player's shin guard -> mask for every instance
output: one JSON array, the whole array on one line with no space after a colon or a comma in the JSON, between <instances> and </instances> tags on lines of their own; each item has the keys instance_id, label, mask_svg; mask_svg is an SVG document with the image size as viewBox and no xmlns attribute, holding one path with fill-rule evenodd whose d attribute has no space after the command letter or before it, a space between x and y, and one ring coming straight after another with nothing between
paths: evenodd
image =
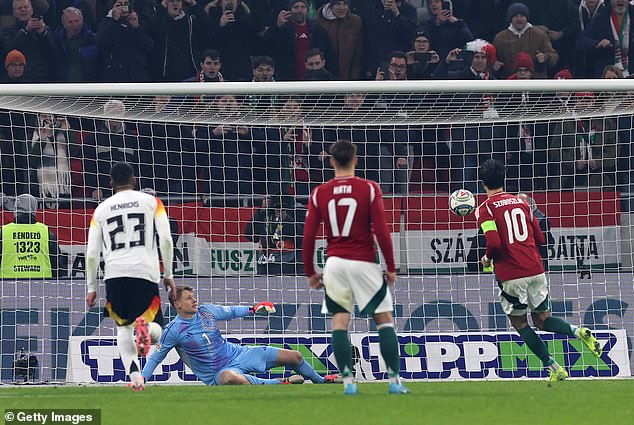
<instances>
[{"instance_id":1,"label":"player's shin guard","mask_svg":"<svg viewBox=\"0 0 634 425\"><path fill-rule=\"evenodd\" d=\"M332 339L331 343L339 371L344 379L347 377L352 377L352 351L347 330L332 330Z\"/></svg>"},{"instance_id":2,"label":"player's shin guard","mask_svg":"<svg viewBox=\"0 0 634 425\"><path fill-rule=\"evenodd\" d=\"M138 357L134 335L134 329L132 325L127 325L125 326L117 326L117 347L127 374L128 373L131 377L134 373L138 374L141 369L138 361Z\"/></svg>"},{"instance_id":3,"label":"player's shin guard","mask_svg":"<svg viewBox=\"0 0 634 425\"><path fill-rule=\"evenodd\" d=\"M550 316L544 322L543 326L543 330L554 333L567 335L574 337L576 328L561 318Z\"/></svg>"},{"instance_id":4,"label":"player's shin guard","mask_svg":"<svg viewBox=\"0 0 634 425\"><path fill-rule=\"evenodd\" d=\"M526 326L518 331L522 339L527 345L532 352L540 359L545 366L549 366L551 358L546 345L533 330L530 326Z\"/></svg>"},{"instance_id":5,"label":"player's shin guard","mask_svg":"<svg viewBox=\"0 0 634 425\"><path fill-rule=\"evenodd\" d=\"M396 384L400 384L400 378L399 374L400 370L400 361L398 340L392 323L385 323L377 326L379 337L379 341L381 354L388 368L389 379Z\"/></svg>"},{"instance_id":6,"label":"player's shin guard","mask_svg":"<svg viewBox=\"0 0 634 425\"><path fill-rule=\"evenodd\" d=\"M304 360L297 366L293 368L294 371L301 375L305 378L310 380L314 383L320 384L325 383L325 378L319 375L313 368L313 367Z\"/></svg>"}]
</instances>

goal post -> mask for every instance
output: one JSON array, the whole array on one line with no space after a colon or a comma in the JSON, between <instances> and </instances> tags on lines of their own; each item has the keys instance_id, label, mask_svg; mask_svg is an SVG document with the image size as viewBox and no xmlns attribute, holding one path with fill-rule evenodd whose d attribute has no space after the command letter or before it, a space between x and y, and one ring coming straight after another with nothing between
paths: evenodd
<instances>
[{"instance_id":1,"label":"goal post","mask_svg":"<svg viewBox=\"0 0 634 425\"><path fill-rule=\"evenodd\" d=\"M56 235L61 254L56 277L41 279L4 278L0 282L0 382L124 382L125 374L115 348L116 333L112 319L104 319L105 287L100 282L97 308L85 307L85 246L89 219L96 205L110 194L108 170L115 161L132 163L141 189L154 193L165 202L172 226L176 281L194 287L200 304L248 305L265 300L275 303L278 311L268 319L237 319L218 326L230 341L246 344L273 344L299 350L323 374L336 368L329 342L330 321L321 311L323 292L310 290L302 270L301 249L306 199L312 188L334 176L328 161L328 147L339 138L355 142L359 157L358 175L378 182L384 194L384 205L399 271L393 291L395 322L401 347L402 375L411 380L540 378L546 376L540 362L528 352L502 311L494 275L480 271L481 243L474 214L460 219L448 210L448 195L457 188L468 188L481 203L485 197L476 177L478 164L491 156L507 164L507 191L526 193L549 221L547 246L542 250L550 284L552 314L595 330L605 350L600 360L593 359L576 340L543 334L549 349L573 377L631 377L631 336L634 332L634 280L631 205L634 126L634 80L446 81L321 82L3 85L0 95L0 129L2 225L14 221L15 196L29 192L40 201L36 218ZM357 379L370 381L386 378L373 321L357 311L350 327ZM158 383L191 383L196 378L172 352L152 378ZM314 261L320 271L325 263L325 244L320 230ZM161 291L163 313L168 320L176 315ZM290 373L274 369L271 377Z\"/></svg>"},{"instance_id":2,"label":"goal post","mask_svg":"<svg viewBox=\"0 0 634 425\"><path fill-rule=\"evenodd\" d=\"M307 123L322 124L337 124L336 119L329 113L342 112L343 96L347 93L361 93L371 95L392 95L390 106L386 112L377 107L363 119L355 117L361 123L381 123L378 119L382 117L390 123L417 124L482 123L483 94L486 102L492 98L502 101L495 107L499 110L497 116L486 116L487 122L499 121L552 119L561 115L559 104L553 101L556 93L597 93L593 106L577 112L581 116L614 116L632 111L632 89L634 85L629 79L621 80L531 80L527 81L507 80L471 81L459 80L429 81L325 81L314 84L296 82L254 83L250 82L200 83L141 83L39 84L5 85L0 98L2 107L24 111L60 113L97 118L108 117L101 108L108 99L126 99L126 117L132 120L146 120L157 119L164 122L187 123L213 123L224 118L218 116L212 105L203 105L200 97L230 94L245 98L271 95L303 97ZM266 102L249 103L231 120L253 124L279 124L285 122ZM538 105L522 111L522 103L513 98L512 94L535 93L538 97ZM170 96L176 98L172 109L156 111L156 96ZM390 113L400 108L403 113L390 117Z\"/></svg>"}]
</instances>

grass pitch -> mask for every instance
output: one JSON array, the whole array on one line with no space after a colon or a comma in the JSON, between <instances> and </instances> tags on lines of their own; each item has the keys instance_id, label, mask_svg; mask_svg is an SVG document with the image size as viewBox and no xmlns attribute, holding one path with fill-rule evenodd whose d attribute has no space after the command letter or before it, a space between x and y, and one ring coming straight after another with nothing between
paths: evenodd
<instances>
[{"instance_id":1,"label":"grass pitch","mask_svg":"<svg viewBox=\"0 0 634 425\"><path fill-rule=\"evenodd\" d=\"M354 425L383 424L452 424L461 425L492 424L621 425L634 423L634 379L620 380L571 380L550 384L543 381L429 382L407 383L413 393L408 395L387 395L387 383L360 384L358 396L343 396L343 385L293 385L225 387L149 385L144 392L135 393L122 386L52 387L0 387L0 409L63 409L81 408L101 409L102 424L156 424L177 425L206 424L239 425L262 424L280 425L287 424Z\"/></svg>"}]
</instances>

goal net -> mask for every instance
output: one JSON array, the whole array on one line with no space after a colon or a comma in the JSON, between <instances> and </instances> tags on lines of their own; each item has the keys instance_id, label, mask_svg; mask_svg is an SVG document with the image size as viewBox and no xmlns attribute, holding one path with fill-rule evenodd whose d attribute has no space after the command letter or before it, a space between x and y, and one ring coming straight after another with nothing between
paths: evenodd
<instances>
[{"instance_id":1,"label":"goal net","mask_svg":"<svg viewBox=\"0 0 634 425\"><path fill-rule=\"evenodd\" d=\"M448 211L448 194L461 187L472 191L480 203L486 198L477 181L477 165L489 157L505 162L507 192L523 192L541 219L548 241L542 252L550 285L550 304L553 315L592 329L603 346L603 355L597 360L575 338L541 333L552 355L574 378L631 376L631 336L634 332L631 213L634 83L630 80L513 81L259 83L110 85L5 85L0 96L1 201L3 226L25 214L24 206L16 208L16 196L29 193L39 200L35 219L49 226L60 254L52 256L50 276L28 278L5 275L0 283L0 379L1 383L42 382L122 383L127 378L116 349L114 321L104 317L105 287L99 283L97 307L86 308L85 251L88 225L95 206L111 194L108 174L112 164L122 160L134 165L140 189L153 193L164 201L172 226L176 283L192 286L200 304L250 305L263 300L274 302L277 312L268 318L244 318L218 324L227 339L240 344L268 344L299 350L320 374L337 370L330 343L330 320L322 311L323 291L310 290L300 261L307 196L315 186L333 177L327 149L337 139L353 140L359 152L358 175L380 183L399 274L393 290L395 324L399 336L402 376L407 379L477 379L536 378L548 376L540 361L526 348L502 311L494 274L483 272L479 264L484 245L473 213L462 219ZM370 381L387 378L372 319L356 311L350 328L357 379ZM173 351L156 371L153 380L159 383L188 383L197 379ZM29 261L28 246L13 256L7 240L2 245L3 267ZM314 262L321 271L327 257L321 230ZM166 321L176 317L161 289L162 307ZM272 369L269 376L288 376L289 370Z\"/></svg>"}]
</instances>

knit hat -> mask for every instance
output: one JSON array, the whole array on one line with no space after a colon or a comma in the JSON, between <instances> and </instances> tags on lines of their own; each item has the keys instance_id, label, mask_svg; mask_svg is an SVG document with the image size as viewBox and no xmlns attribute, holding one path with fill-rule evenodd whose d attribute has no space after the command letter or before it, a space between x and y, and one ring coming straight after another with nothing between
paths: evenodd
<instances>
[{"instance_id":1,"label":"knit hat","mask_svg":"<svg viewBox=\"0 0 634 425\"><path fill-rule=\"evenodd\" d=\"M511 5L510 5L507 11L507 13L506 18L509 23L516 14L521 14L525 15L527 19L530 17L528 8L525 4L521 3L515 3Z\"/></svg>"},{"instance_id":2,"label":"knit hat","mask_svg":"<svg viewBox=\"0 0 634 425\"><path fill-rule=\"evenodd\" d=\"M311 8L310 7L308 0L290 0L289 2L288 9L290 10L296 2L301 2L305 4L307 8Z\"/></svg>"},{"instance_id":3,"label":"knit hat","mask_svg":"<svg viewBox=\"0 0 634 425\"><path fill-rule=\"evenodd\" d=\"M16 197L15 203L15 207L16 213L31 214L35 214L38 209L38 203L37 199L33 196L29 194L21 194Z\"/></svg>"},{"instance_id":4,"label":"knit hat","mask_svg":"<svg viewBox=\"0 0 634 425\"><path fill-rule=\"evenodd\" d=\"M22 52L18 50L13 50L8 53L7 54L5 60L5 68L7 68L9 64L14 63L25 64L26 66L26 59Z\"/></svg>"},{"instance_id":5,"label":"knit hat","mask_svg":"<svg viewBox=\"0 0 634 425\"><path fill-rule=\"evenodd\" d=\"M486 55L488 64L494 64L496 60L496 49L494 45L482 39L476 39L465 44L464 50L476 53L482 53Z\"/></svg>"},{"instance_id":6,"label":"knit hat","mask_svg":"<svg viewBox=\"0 0 634 425\"><path fill-rule=\"evenodd\" d=\"M341 1L349 5L350 1L351 0L330 0L329 3L330 8L334 7L335 5Z\"/></svg>"},{"instance_id":7,"label":"knit hat","mask_svg":"<svg viewBox=\"0 0 634 425\"><path fill-rule=\"evenodd\" d=\"M412 40L412 44L417 38L422 37L426 38L429 41L431 41L431 37L430 32L425 29L423 29L416 32Z\"/></svg>"},{"instance_id":8,"label":"knit hat","mask_svg":"<svg viewBox=\"0 0 634 425\"><path fill-rule=\"evenodd\" d=\"M554 79L558 79L556 80L563 79L572 79L574 78L570 70L566 69L562 69L562 70L555 74Z\"/></svg>"},{"instance_id":9,"label":"knit hat","mask_svg":"<svg viewBox=\"0 0 634 425\"><path fill-rule=\"evenodd\" d=\"M525 68L529 69L533 74L534 72L534 63L531 57L528 53L524 52L519 52L516 56L514 70L516 70L520 68Z\"/></svg>"}]
</instances>

